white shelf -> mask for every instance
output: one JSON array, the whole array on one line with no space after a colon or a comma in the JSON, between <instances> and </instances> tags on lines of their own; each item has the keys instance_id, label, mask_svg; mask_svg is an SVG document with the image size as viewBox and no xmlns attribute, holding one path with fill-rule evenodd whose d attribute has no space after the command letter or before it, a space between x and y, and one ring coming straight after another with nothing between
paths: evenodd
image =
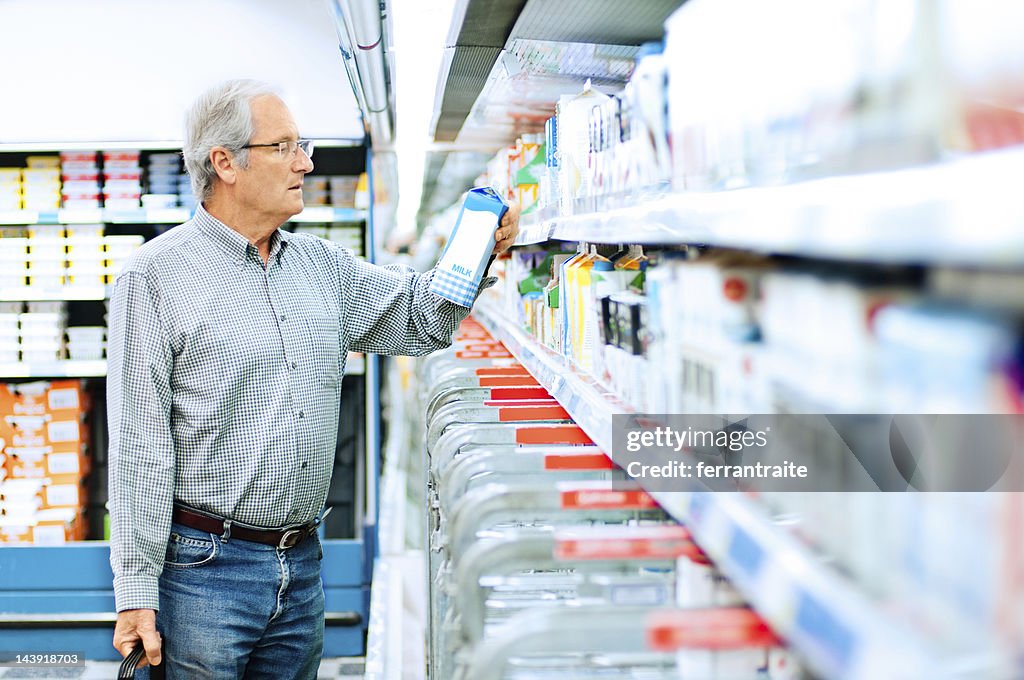
<instances>
[{"instance_id":1,"label":"white shelf","mask_svg":"<svg viewBox=\"0 0 1024 680\"><path fill-rule=\"evenodd\" d=\"M1018 148L902 170L833 177L781 186L632 197L612 197L588 199L600 208L565 217L538 215L539 219L525 220L517 245L555 240L619 243L628 236L630 244L704 244L806 256L889 263L938 263L1007 266L1024 264L1024 203L1019 200L1019 179L1024 173L1024 150Z\"/></svg>"},{"instance_id":2,"label":"white shelf","mask_svg":"<svg viewBox=\"0 0 1024 680\"><path fill-rule=\"evenodd\" d=\"M348 222L358 222L365 221L367 217L367 211L347 208L338 208L330 206L308 206L301 213L293 217L289 222L298 223Z\"/></svg>"},{"instance_id":3,"label":"white shelf","mask_svg":"<svg viewBox=\"0 0 1024 680\"><path fill-rule=\"evenodd\" d=\"M41 363L12 362L0 363L0 379L25 378L74 378L105 377L107 369L106 360L66 360Z\"/></svg>"},{"instance_id":4,"label":"white shelf","mask_svg":"<svg viewBox=\"0 0 1024 680\"><path fill-rule=\"evenodd\" d=\"M141 208L126 210L116 210L103 208L66 210L40 211L20 210L0 212L0 225L49 225L87 223L133 224L137 223L158 224L177 224L190 219L191 213L188 208L155 208L147 209Z\"/></svg>"},{"instance_id":5,"label":"white shelf","mask_svg":"<svg viewBox=\"0 0 1024 680\"><path fill-rule=\"evenodd\" d=\"M180 224L191 218L191 210L186 208L140 208L127 210L93 209L39 211L22 210L0 211L0 225L23 226L40 224L47 225L86 223L131 224ZM310 206L289 221L296 223L347 222L360 222L366 220L367 211L327 206Z\"/></svg>"},{"instance_id":6,"label":"white shelf","mask_svg":"<svg viewBox=\"0 0 1024 680\"><path fill-rule=\"evenodd\" d=\"M942 665L941 647L888 615L847 580L821 564L820 559L785 530L775 525L754 501L738 493L709 492L694 481L694 487L676 492L651 492L666 511L689 528L701 546L762 616L799 652L811 669L822 677L855 680L938 678L952 677L948 668ZM513 354L562 405L598 446L611 453L613 415L633 410L561 356L540 345L501 314L490 299L481 299L474 308L474 315Z\"/></svg>"},{"instance_id":7,"label":"white shelf","mask_svg":"<svg viewBox=\"0 0 1024 680\"><path fill-rule=\"evenodd\" d=\"M55 288L44 288L29 286L0 288L0 302L19 301L62 301L105 300L109 295L109 287L104 285L96 285L94 286L67 286Z\"/></svg>"}]
</instances>

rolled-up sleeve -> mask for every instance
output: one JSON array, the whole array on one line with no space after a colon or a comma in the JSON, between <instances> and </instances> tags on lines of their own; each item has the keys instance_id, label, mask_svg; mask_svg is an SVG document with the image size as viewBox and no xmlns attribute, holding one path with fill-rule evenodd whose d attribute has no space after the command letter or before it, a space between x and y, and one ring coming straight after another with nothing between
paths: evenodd
<instances>
[{"instance_id":1,"label":"rolled-up sleeve","mask_svg":"<svg viewBox=\"0 0 1024 680\"><path fill-rule=\"evenodd\" d=\"M144 608L159 609L158 580L162 570L170 526L174 483L174 453L171 432L171 375L173 356L160 316L160 303L157 291L143 272L126 271L117 279L111 300L108 351L109 500L111 523L111 561L117 610Z\"/></svg>"},{"instance_id":2,"label":"rolled-up sleeve","mask_svg":"<svg viewBox=\"0 0 1024 680\"><path fill-rule=\"evenodd\" d=\"M353 350L383 354L421 356L450 345L454 332L470 312L470 308L458 305L430 291L430 283L436 269L421 274L401 265L379 266L359 260L343 249L339 249L343 317L349 348ZM478 293L496 282L492 277L481 281Z\"/></svg>"}]
</instances>

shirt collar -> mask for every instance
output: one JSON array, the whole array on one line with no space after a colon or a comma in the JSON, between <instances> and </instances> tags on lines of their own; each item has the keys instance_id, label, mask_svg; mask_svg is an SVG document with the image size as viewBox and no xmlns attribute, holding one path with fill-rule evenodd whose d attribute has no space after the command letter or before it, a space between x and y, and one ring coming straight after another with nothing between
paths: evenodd
<instances>
[{"instance_id":1,"label":"shirt collar","mask_svg":"<svg viewBox=\"0 0 1024 680\"><path fill-rule=\"evenodd\" d=\"M243 263L247 257L251 245L245 237L210 214L200 202L192 218L200 229L204 233L233 260ZM272 259L275 255L279 257L292 237L290 233L279 228L271 237L271 246L270 255Z\"/></svg>"}]
</instances>

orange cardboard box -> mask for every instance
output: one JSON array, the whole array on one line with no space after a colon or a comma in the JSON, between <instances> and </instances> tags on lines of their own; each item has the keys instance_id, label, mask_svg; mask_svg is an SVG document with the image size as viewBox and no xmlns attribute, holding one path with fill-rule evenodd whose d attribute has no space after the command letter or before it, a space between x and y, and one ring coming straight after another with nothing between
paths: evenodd
<instances>
[{"instance_id":1,"label":"orange cardboard box","mask_svg":"<svg viewBox=\"0 0 1024 680\"><path fill-rule=\"evenodd\" d=\"M43 479L11 479L0 484L0 514L8 515L12 513L21 514L28 510L35 511L42 505L42 489L45 483Z\"/></svg>"},{"instance_id":2,"label":"orange cardboard box","mask_svg":"<svg viewBox=\"0 0 1024 680\"><path fill-rule=\"evenodd\" d=\"M5 416L0 424L0 439L5 439L7 448L47 448L58 453L79 451L88 443L90 432L88 426L78 420L55 420L49 415L43 416Z\"/></svg>"},{"instance_id":3,"label":"orange cardboard box","mask_svg":"<svg viewBox=\"0 0 1024 680\"><path fill-rule=\"evenodd\" d=\"M42 498L42 509L61 508L73 508L77 510L85 506L88 499L86 485L79 481L62 483L51 483L43 486L41 490Z\"/></svg>"},{"instance_id":4,"label":"orange cardboard box","mask_svg":"<svg viewBox=\"0 0 1024 680\"><path fill-rule=\"evenodd\" d=\"M58 415L65 420L88 412L90 406L87 393L83 389L82 380L74 380L41 381L18 384L0 384L0 414L8 415L43 415L47 414Z\"/></svg>"},{"instance_id":5,"label":"orange cardboard box","mask_svg":"<svg viewBox=\"0 0 1024 680\"><path fill-rule=\"evenodd\" d=\"M78 510L71 508L59 508L55 509L40 510L33 515L16 517L0 517L0 543L46 545L60 545L70 541L80 540L84 539L85 522Z\"/></svg>"},{"instance_id":6,"label":"orange cardboard box","mask_svg":"<svg viewBox=\"0 0 1024 680\"><path fill-rule=\"evenodd\" d=\"M31 543L32 539L34 523L10 519L0 516L0 543L11 544L18 544Z\"/></svg>"},{"instance_id":7,"label":"orange cardboard box","mask_svg":"<svg viewBox=\"0 0 1024 680\"><path fill-rule=\"evenodd\" d=\"M8 459L8 474L11 479L49 479L51 483L78 483L87 475L91 467L90 460L82 450L54 452L48 447L27 447L19 448L9 447L7 451Z\"/></svg>"}]
</instances>

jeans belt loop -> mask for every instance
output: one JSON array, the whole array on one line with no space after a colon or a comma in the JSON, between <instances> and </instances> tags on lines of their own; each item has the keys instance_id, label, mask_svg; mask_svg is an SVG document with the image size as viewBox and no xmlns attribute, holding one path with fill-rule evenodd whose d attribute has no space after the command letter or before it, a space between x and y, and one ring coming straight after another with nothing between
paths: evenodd
<instances>
[{"instance_id":1,"label":"jeans belt loop","mask_svg":"<svg viewBox=\"0 0 1024 680\"><path fill-rule=\"evenodd\" d=\"M230 540L231 532L232 520L228 519L224 519L223 524L223 532L221 536L221 540L226 543Z\"/></svg>"}]
</instances>

